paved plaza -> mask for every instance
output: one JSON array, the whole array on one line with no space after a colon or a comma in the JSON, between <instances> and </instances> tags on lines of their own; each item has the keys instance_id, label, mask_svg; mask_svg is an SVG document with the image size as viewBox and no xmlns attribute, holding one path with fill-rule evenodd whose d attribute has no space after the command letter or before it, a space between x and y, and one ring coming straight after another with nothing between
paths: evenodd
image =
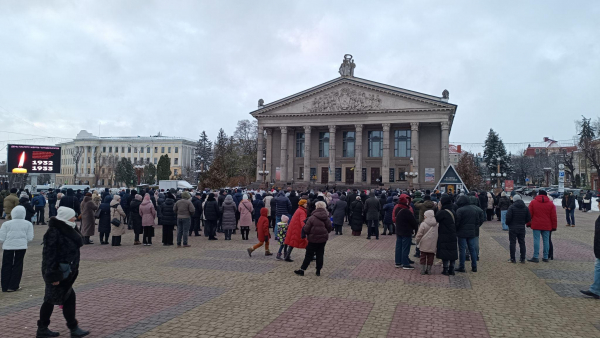
<instances>
[{"instance_id":1,"label":"paved plaza","mask_svg":"<svg viewBox=\"0 0 600 338\"><path fill-rule=\"evenodd\" d=\"M259 248L250 259L244 249L257 242L253 233L250 241L241 241L239 233L232 241L207 241L205 237L191 237L189 248L133 246L133 233L129 231L120 247L89 245L83 247L79 278L76 284L78 317L82 328L92 330L92 337L395 337L600 337L600 301L584 298L577 290L589 288L593 278L593 240L594 222L599 213L576 213L577 227L565 228L564 213L559 209L559 226L553 237L555 260L548 263L508 264L508 233L501 230L500 221L485 222L480 233L481 256L478 271L447 277L440 274L441 266L434 266L434 276L421 276L418 268L411 271L396 269L394 265L395 236L381 236L379 240L362 238L352 237L347 227L343 236L330 235L325 254L325 264L321 277L315 277L314 262L303 278L292 273L299 266L305 250L293 251L294 264L263 256L264 248ZM40 243L46 226L35 226L35 238L27 252L21 292L0 294L0 337L34 337L44 289L40 271L42 247ZM59 308L55 309L50 328L69 336ZM531 258L532 236L529 230L526 240ZM157 227L155 242L160 243L161 228Z\"/></svg>"}]
</instances>

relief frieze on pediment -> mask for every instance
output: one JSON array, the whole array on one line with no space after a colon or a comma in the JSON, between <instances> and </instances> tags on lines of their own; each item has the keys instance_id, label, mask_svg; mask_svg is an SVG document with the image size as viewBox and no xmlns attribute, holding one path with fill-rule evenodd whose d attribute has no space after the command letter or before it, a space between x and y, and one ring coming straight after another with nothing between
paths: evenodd
<instances>
[{"instance_id":1,"label":"relief frieze on pediment","mask_svg":"<svg viewBox=\"0 0 600 338\"><path fill-rule=\"evenodd\" d=\"M318 96L309 101L309 103L303 106L304 111L314 113L344 111L364 111L381 109L381 105L382 101L378 94L374 94L348 87L344 87L337 90L330 91L324 94Z\"/></svg>"}]
</instances>

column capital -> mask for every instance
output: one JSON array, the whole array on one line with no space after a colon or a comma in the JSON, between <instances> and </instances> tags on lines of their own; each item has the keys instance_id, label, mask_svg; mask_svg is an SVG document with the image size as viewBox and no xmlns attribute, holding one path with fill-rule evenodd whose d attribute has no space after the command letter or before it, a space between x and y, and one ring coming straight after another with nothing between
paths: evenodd
<instances>
[{"instance_id":1,"label":"column capital","mask_svg":"<svg viewBox=\"0 0 600 338\"><path fill-rule=\"evenodd\" d=\"M363 124L356 124L355 126L356 132L362 132L363 128Z\"/></svg>"},{"instance_id":2,"label":"column capital","mask_svg":"<svg viewBox=\"0 0 600 338\"><path fill-rule=\"evenodd\" d=\"M411 127L411 130L418 131L419 127L419 122L412 122L410 123Z\"/></svg>"},{"instance_id":3,"label":"column capital","mask_svg":"<svg viewBox=\"0 0 600 338\"><path fill-rule=\"evenodd\" d=\"M281 126L280 129L282 134L287 134L287 126Z\"/></svg>"},{"instance_id":4,"label":"column capital","mask_svg":"<svg viewBox=\"0 0 600 338\"><path fill-rule=\"evenodd\" d=\"M305 132L306 133L311 133L311 126L305 126L303 127Z\"/></svg>"},{"instance_id":5,"label":"column capital","mask_svg":"<svg viewBox=\"0 0 600 338\"><path fill-rule=\"evenodd\" d=\"M265 129L263 126L259 125L258 128L259 133Z\"/></svg>"},{"instance_id":6,"label":"column capital","mask_svg":"<svg viewBox=\"0 0 600 338\"><path fill-rule=\"evenodd\" d=\"M329 125L328 128L329 128L329 132L334 133L336 130L336 125Z\"/></svg>"},{"instance_id":7,"label":"column capital","mask_svg":"<svg viewBox=\"0 0 600 338\"><path fill-rule=\"evenodd\" d=\"M391 124L389 123L384 123L382 124L383 128L383 131L388 132L389 132Z\"/></svg>"},{"instance_id":8,"label":"column capital","mask_svg":"<svg viewBox=\"0 0 600 338\"><path fill-rule=\"evenodd\" d=\"M265 128L267 133L267 135L272 135L273 129L271 128Z\"/></svg>"},{"instance_id":9,"label":"column capital","mask_svg":"<svg viewBox=\"0 0 600 338\"><path fill-rule=\"evenodd\" d=\"M448 130L449 128L449 122L447 121L443 121L439 124L441 124L441 129L444 130Z\"/></svg>"}]
</instances>

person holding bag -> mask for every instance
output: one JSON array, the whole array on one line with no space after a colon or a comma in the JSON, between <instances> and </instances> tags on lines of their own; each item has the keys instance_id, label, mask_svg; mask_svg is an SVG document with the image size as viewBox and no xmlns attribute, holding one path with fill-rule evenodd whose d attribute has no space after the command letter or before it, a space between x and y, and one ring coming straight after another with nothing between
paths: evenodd
<instances>
[{"instance_id":1,"label":"person holding bag","mask_svg":"<svg viewBox=\"0 0 600 338\"><path fill-rule=\"evenodd\" d=\"M13 292L21 289L19 286L21 280L23 269L23 261L28 245L33 239L34 235L33 224L25 220L26 210L21 206L17 206L12 209L11 214L11 220L4 222L0 228L0 243L2 243L3 255L1 275L1 286L2 292Z\"/></svg>"},{"instance_id":2,"label":"person holding bag","mask_svg":"<svg viewBox=\"0 0 600 338\"><path fill-rule=\"evenodd\" d=\"M80 257L80 249L83 245L83 238L81 234L76 228L76 213L73 209L63 206L58 209L57 216L50 218L48 229L43 238L42 267L42 273L46 285L45 290L44 300L40 310L40 318L37 323L38 328L35 337L58 337L60 333L49 330L50 318L56 305L63 305L63 313L72 337L85 337L91 332L80 329L76 316L76 295L72 286L78 277Z\"/></svg>"},{"instance_id":3,"label":"person holding bag","mask_svg":"<svg viewBox=\"0 0 600 338\"><path fill-rule=\"evenodd\" d=\"M126 226L124 221L126 217L126 214L123 210L120 204L121 197L119 195L115 194L112 201L110 203L111 216L111 220L112 246L121 246L121 237L126 231Z\"/></svg>"}]
</instances>

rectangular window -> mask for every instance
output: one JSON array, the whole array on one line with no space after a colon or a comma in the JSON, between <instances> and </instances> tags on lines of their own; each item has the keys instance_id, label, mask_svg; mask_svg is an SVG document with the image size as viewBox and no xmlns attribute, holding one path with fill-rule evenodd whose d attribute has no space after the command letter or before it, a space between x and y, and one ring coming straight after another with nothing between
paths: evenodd
<instances>
[{"instance_id":1,"label":"rectangular window","mask_svg":"<svg viewBox=\"0 0 600 338\"><path fill-rule=\"evenodd\" d=\"M154 158L154 161L153 161L156 166L157 163L157 158Z\"/></svg>"},{"instance_id":2,"label":"rectangular window","mask_svg":"<svg viewBox=\"0 0 600 338\"><path fill-rule=\"evenodd\" d=\"M395 148L394 157L411 157L411 130L396 130L394 133L394 142Z\"/></svg>"},{"instance_id":3,"label":"rectangular window","mask_svg":"<svg viewBox=\"0 0 600 338\"><path fill-rule=\"evenodd\" d=\"M174 158L174 165L178 165L178 158Z\"/></svg>"},{"instance_id":4,"label":"rectangular window","mask_svg":"<svg viewBox=\"0 0 600 338\"><path fill-rule=\"evenodd\" d=\"M101 170L102 174L105 174L105 168L102 168L102 172Z\"/></svg>"},{"instance_id":5,"label":"rectangular window","mask_svg":"<svg viewBox=\"0 0 600 338\"><path fill-rule=\"evenodd\" d=\"M89 156L87 159L88 164L91 163L91 159Z\"/></svg>"},{"instance_id":6,"label":"rectangular window","mask_svg":"<svg viewBox=\"0 0 600 338\"><path fill-rule=\"evenodd\" d=\"M128 147L128 153L131 153L132 149L131 147Z\"/></svg>"},{"instance_id":7,"label":"rectangular window","mask_svg":"<svg viewBox=\"0 0 600 338\"><path fill-rule=\"evenodd\" d=\"M158 153L158 147L154 147L154 153Z\"/></svg>"},{"instance_id":8,"label":"rectangular window","mask_svg":"<svg viewBox=\"0 0 600 338\"><path fill-rule=\"evenodd\" d=\"M150 149L152 148L148 147L147 148L147 153L150 153Z\"/></svg>"},{"instance_id":9,"label":"rectangular window","mask_svg":"<svg viewBox=\"0 0 600 338\"><path fill-rule=\"evenodd\" d=\"M144 153L144 147L140 147L140 153Z\"/></svg>"},{"instance_id":10,"label":"rectangular window","mask_svg":"<svg viewBox=\"0 0 600 338\"><path fill-rule=\"evenodd\" d=\"M369 131L368 134L368 157L382 157L383 151L383 131Z\"/></svg>"},{"instance_id":11,"label":"rectangular window","mask_svg":"<svg viewBox=\"0 0 600 338\"><path fill-rule=\"evenodd\" d=\"M138 148L136 147L134 147L134 153L137 153L138 152Z\"/></svg>"},{"instance_id":12,"label":"rectangular window","mask_svg":"<svg viewBox=\"0 0 600 338\"><path fill-rule=\"evenodd\" d=\"M349 131L347 132L343 132L343 157L354 157L355 155L355 132L353 131Z\"/></svg>"},{"instance_id":13,"label":"rectangular window","mask_svg":"<svg viewBox=\"0 0 600 338\"><path fill-rule=\"evenodd\" d=\"M103 147L103 151L105 154L106 150L106 147Z\"/></svg>"},{"instance_id":14,"label":"rectangular window","mask_svg":"<svg viewBox=\"0 0 600 338\"><path fill-rule=\"evenodd\" d=\"M176 169L174 169L174 175L177 176L178 174L178 170Z\"/></svg>"},{"instance_id":15,"label":"rectangular window","mask_svg":"<svg viewBox=\"0 0 600 338\"><path fill-rule=\"evenodd\" d=\"M87 174L88 174L92 173L90 172L90 168L87 168Z\"/></svg>"},{"instance_id":16,"label":"rectangular window","mask_svg":"<svg viewBox=\"0 0 600 338\"><path fill-rule=\"evenodd\" d=\"M296 133L296 157L304 157L305 139L305 134L301 132L297 132L299 133Z\"/></svg>"},{"instance_id":17,"label":"rectangular window","mask_svg":"<svg viewBox=\"0 0 600 338\"><path fill-rule=\"evenodd\" d=\"M112 147L109 147L109 153L112 153Z\"/></svg>"},{"instance_id":18,"label":"rectangular window","mask_svg":"<svg viewBox=\"0 0 600 338\"><path fill-rule=\"evenodd\" d=\"M320 132L319 135L319 157L329 157L329 132Z\"/></svg>"},{"instance_id":19,"label":"rectangular window","mask_svg":"<svg viewBox=\"0 0 600 338\"><path fill-rule=\"evenodd\" d=\"M146 158L146 163L150 163L150 158Z\"/></svg>"},{"instance_id":20,"label":"rectangular window","mask_svg":"<svg viewBox=\"0 0 600 338\"><path fill-rule=\"evenodd\" d=\"M399 173L398 178L399 181L406 181L405 171L405 167L404 169L403 167L398 169Z\"/></svg>"},{"instance_id":21,"label":"rectangular window","mask_svg":"<svg viewBox=\"0 0 600 338\"><path fill-rule=\"evenodd\" d=\"M165 151L165 147L161 147L161 153L164 153Z\"/></svg>"},{"instance_id":22,"label":"rectangular window","mask_svg":"<svg viewBox=\"0 0 600 338\"><path fill-rule=\"evenodd\" d=\"M303 180L304 178L304 176L303 167L299 167L298 175L298 179Z\"/></svg>"},{"instance_id":23,"label":"rectangular window","mask_svg":"<svg viewBox=\"0 0 600 338\"><path fill-rule=\"evenodd\" d=\"M175 147L175 153L178 153L178 147Z\"/></svg>"},{"instance_id":24,"label":"rectangular window","mask_svg":"<svg viewBox=\"0 0 600 338\"><path fill-rule=\"evenodd\" d=\"M168 147L168 153L171 153L171 147Z\"/></svg>"}]
</instances>

